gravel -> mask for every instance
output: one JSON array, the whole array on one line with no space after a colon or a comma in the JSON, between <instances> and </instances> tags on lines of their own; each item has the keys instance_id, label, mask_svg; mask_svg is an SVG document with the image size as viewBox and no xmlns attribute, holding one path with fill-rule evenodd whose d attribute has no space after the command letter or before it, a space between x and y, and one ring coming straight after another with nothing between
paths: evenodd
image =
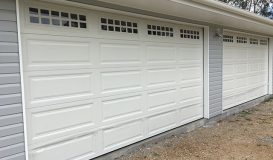
<instances>
[{"instance_id":1,"label":"gravel","mask_svg":"<svg viewBox=\"0 0 273 160\"><path fill-rule=\"evenodd\" d=\"M159 142L147 145L145 148L141 148L129 155L123 156L118 159L125 160L201 160L273 160L273 100L269 100L251 109L229 117L217 123L213 123L189 133L183 134L166 139Z\"/></svg>"}]
</instances>

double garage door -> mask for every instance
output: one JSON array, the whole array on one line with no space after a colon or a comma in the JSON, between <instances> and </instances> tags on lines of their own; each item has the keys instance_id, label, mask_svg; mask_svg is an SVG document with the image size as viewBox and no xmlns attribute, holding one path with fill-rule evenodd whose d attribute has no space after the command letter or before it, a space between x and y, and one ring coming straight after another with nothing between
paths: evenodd
<instances>
[{"instance_id":1,"label":"double garage door","mask_svg":"<svg viewBox=\"0 0 273 160\"><path fill-rule=\"evenodd\" d=\"M266 95L268 92L268 38L227 31L224 33L223 60L223 108L224 110L235 106L254 99Z\"/></svg>"},{"instance_id":2,"label":"double garage door","mask_svg":"<svg viewBox=\"0 0 273 160\"><path fill-rule=\"evenodd\" d=\"M95 157L163 132L193 121L203 117L203 29L198 27L125 16L82 9L78 9L29 1L19 1L26 10L22 10L22 44L26 111L27 117L27 134L30 159L38 160L87 159Z\"/></svg>"}]
</instances>

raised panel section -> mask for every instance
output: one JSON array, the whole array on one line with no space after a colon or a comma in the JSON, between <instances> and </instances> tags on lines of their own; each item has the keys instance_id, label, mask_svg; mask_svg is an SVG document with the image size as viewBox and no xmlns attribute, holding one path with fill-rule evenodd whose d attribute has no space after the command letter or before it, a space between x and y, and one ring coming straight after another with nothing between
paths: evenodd
<instances>
[{"instance_id":1,"label":"raised panel section","mask_svg":"<svg viewBox=\"0 0 273 160\"><path fill-rule=\"evenodd\" d=\"M139 65L142 63L143 55L141 51L141 46L137 43L131 43L133 44L123 41L122 42L102 43L100 45L100 61L101 65L105 66L112 65L110 66L125 65Z\"/></svg>"},{"instance_id":2,"label":"raised panel section","mask_svg":"<svg viewBox=\"0 0 273 160\"><path fill-rule=\"evenodd\" d=\"M28 112L29 130L30 128L31 132L29 132L31 138L30 140L31 144L52 140L74 134L81 131L84 131L95 125L97 119L95 105L91 102L73 102L68 104L51 106L49 109L39 109L26 111Z\"/></svg>"},{"instance_id":3,"label":"raised panel section","mask_svg":"<svg viewBox=\"0 0 273 160\"><path fill-rule=\"evenodd\" d=\"M203 50L201 46L199 45L180 45L182 46L177 49L177 57L180 64L191 64L191 65L195 64L199 64L203 62L203 54L202 50Z\"/></svg>"},{"instance_id":4,"label":"raised panel section","mask_svg":"<svg viewBox=\"0 0 273 160\"><path fill-rule=\"evenodd\" d=\"M166 46L163 44L161 45L148 45L146 51L147 56L147 60L148 64L161 64L170 63L170 62L174 65L176 60L175 59L175 52L176 50L174 46Z\"/></svg>"},{"instance_id":5,"label":"raised panel section","mask_svg":"<svg viewBox=\"0 0 273 160\"><path fill-rule=\"evenodd\" d=\"M176 84L176 68L152 68L147 70L147 83L148 87L168 87L168 86Z\"/></svg>"},{"instance_id":6,"label":"raised panel section","mask_svg":"<svg viewBox=\"0 0 273 160\"><path fill-rule=\"evenodd\" d=\"M178 115L179 119L179 123L181 124L185 124L191 122L195 120L197 120L203 117L203 107L202 103L200 103L196 102L198 103L193 103L190 105L185 106L187 107L182 107L179 111Z\"/></svg>"},{"instance_id":7,"label":"raised panel section","mask_svg":"<svg viewBox=\"0 0 273 160\"><path fill-rule=\"evenodd\" d=\"M181 83L184 87L189 86L199 85L203 83L202 80L203 82L203 76L202 67L200 66L183 66L179 67L179 79L180 85Z\"/></svg>"},{"instance_id":8,"label":"raised panel section","mask_svg":"<svg viewBox=\"0 0 273 160\"><path fill-rule=\"evenodd\" d=\"M176 96L177 94L176 89L166 89L168 90L164 90L149 92L147 95L147 100L148 110L152 112L152 111L157 110L161 110L168 109L174 107L175 107L176 103Z\"/></svg>"},{"instance_id":9,"label":"raised panel section","mask_svg":"<svg viewBox=\"0 0 273 160\"><path fill-rule=\"evenodd\" d=\"M72 98L77 99L86 98L94 95L95 86L94 73L91 71L87 72L87 71L60 71L56 72L39 72L42 74L36 75L30 75L27 82L30 89L31 100L31 104L36 105L44 103L50 104L51 103L57 103L64 102L67 100L71 101Z\"/></svg>"},{"instance_id":10,"label":"raised panel section","mask_svg":"<svg viewBox=\"0 0 273 160\"><path fill-rule=\"evenodd\" d=\"M143 122L140 120L141 121L137 121L131 122L107 129L103 130L103 145L104 151L110 151L114 149L119 148L132 143L138 141L142 138L143 138Z\"/></svg>"},{"instance_id":11,"label":"raised panel section","mask_svg":"<svg viewBox=\"0 0 273 160\"><path fill-rule=\"evenodd\" d=\"M61 40L37 40L29 39L31 40L27 40L27 55L29 63L28 62L28 67L44 67L48 68L57 67L59 68L61 65L63 69L65 67L81 66L81 67L85 66L92 65L91 59L92 60L93 59L90 47L90 42L86 41L86 42L71 41Z\"/></svg>"},{"instance_id":12,"label":"raised panel section","mask_svg":"<svg viewBox=\"0 0 273 160\"><path fill-rule=\"evenodd\" d=\"M95 154L95 144L94 135L93 133L88 135L69 140L55 144L49 145L36 150L30 151L30 157L31 159L40 160L59 159L57 160L77 159L84 159L85 157L89 157Z\"/></svg>"},{"instance_id":13,"label":"raised panel section","mask_svg":"<svg viewBox=\"0 0 273 160\"><path fill-rule=\"evenodd\" d=\"M177 118L176 120L177 115L176 111L170 111L172 112L162 113L148 118L148 132L149 136L151 136L165 131L174 128L176 126Z\"/></svg>"},{"instance_id":14,"label":"raised panel section","mask_svg":"<svg viewBox=\"0 0 273 160\"><path fill-rule=\"evenodd\" d=\"M143 110L144 106L143 100L143 96L140 94L132 94L134 95L118 96L117 96L113 98L106 98L102 100L102 107L103 121L106 122L116 120L123 118L129 118L137 114L141 114Z\"/></svg>"},{"instance_id":15,"label":"raised panel section","mask_svg":"<svg viewBox=\"0 0 273 160\"><path fill-rule=\"evenodd\" d=\"M181 97L180 100L183 101L189 101L193 99L202 99L203 95L203 90L202 86L198 85L200 86L185 87L187 88L182 87L184 88L180 88L179 97Z\"/></svg>"},{"instance_id":16,"label":"raised panel section","mask_svg":"<svg viewBox=\"0 0 273 160\"><path fill-rule=\"evenodd\" d=\"M116 93L128 91L135 91L140 89L143 87L142 82L142 74L141 70L126 70L118 71L112 70L114 71L105 71L101 73L101 90L102 94L112 93Z\"/></svg>"}]
</instances>

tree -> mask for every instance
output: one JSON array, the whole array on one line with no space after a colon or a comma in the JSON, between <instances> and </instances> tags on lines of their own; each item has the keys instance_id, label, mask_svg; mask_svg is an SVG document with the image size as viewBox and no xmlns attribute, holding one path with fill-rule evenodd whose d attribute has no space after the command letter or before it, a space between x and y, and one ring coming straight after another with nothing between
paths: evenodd
<instances>
[{"instance_id":1,"label":"tree","mask_svg":"<svg viewBox=\"0 0 273 160\"><path fill-rule=\"evenodd\" d=\"M220 1L236 7L246 10L250 12L252 12L259 15L273 19L273 0L218 0Z\"/></svg>"}]
</instances>

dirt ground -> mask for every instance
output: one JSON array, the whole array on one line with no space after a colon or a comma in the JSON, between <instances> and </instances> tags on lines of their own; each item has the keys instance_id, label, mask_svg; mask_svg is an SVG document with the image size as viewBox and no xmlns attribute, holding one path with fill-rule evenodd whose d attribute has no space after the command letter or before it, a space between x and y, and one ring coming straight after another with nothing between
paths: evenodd
<instances>
[{"instance_id":1,"label":"dirt ground","mask_svg":"<svg viewBox=\"0 0 273 160\"><path fill-rule=\"evenodd\" d=\"M151 144L142 148L127 156L121 157L122 160L201 160L273 160L273 100L269 100L271 101L265 102L254 108L229 117L220 122L197 129L195 131L177 136L172 136L171 138L165 139L157 143Z\"/></svg>"}]
</instances>

